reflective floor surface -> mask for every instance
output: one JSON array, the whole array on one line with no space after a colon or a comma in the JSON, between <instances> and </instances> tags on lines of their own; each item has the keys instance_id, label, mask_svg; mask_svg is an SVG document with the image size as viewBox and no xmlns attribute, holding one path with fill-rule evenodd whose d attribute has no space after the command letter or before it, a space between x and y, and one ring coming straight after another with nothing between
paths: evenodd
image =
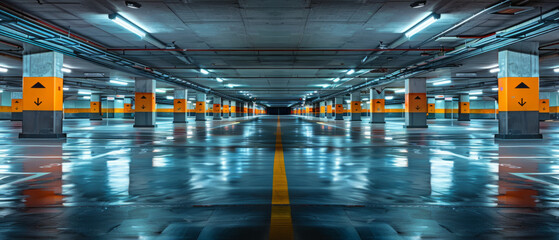
<instances>
[{"instance_id":1,"label":"reflective floor surface","mask_svg":"<svg viewBox=\"0 0 559 240\"><path fill-rule=\"evenodd\" d=\"M114 119L95 122L83 119L65 120L64 127L69 139L64 141L17 139L21 122L0 121L0 239L356 239L559 239L559 122L541 122L544 140L512 141L495 141L493 136L497 131L497 122L493 120L473 120L469 123L450 120L430 120L428 129L403 129L403 119L388 119L386 124L370 124L366 118L361 122L342 121L290 116L267 116L254 118L172 124L172 118L159 118L157 128L132 128L133 120Z\"/></svg>"}]
</instances>

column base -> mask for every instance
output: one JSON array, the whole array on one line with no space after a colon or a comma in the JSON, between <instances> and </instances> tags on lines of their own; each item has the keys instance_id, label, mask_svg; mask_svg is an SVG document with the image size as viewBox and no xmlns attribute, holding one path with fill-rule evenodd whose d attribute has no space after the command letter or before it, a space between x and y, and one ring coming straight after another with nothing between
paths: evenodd
<instances>
[{"instance_id":1,"label":"column base","mask_svg":"<svg viewBox=\"0 0 559 240\"><path fill-rule=\"evenodd\" d=\"M422 126L404 126L404 128L428 128L428 126L426 125Z\"/></svg>"},{"instance_id":2,"label":"column base","mask_svg":"<svg viewBox=\"0 0 559 240\"><path fill-rule=\"evenodd\" d=\"M383 122L377 121L379 122L373 121L372 121L368 123L377 124L384 124L387 122L381 121Z\"/></svg>"},{"instance_id":3,"label":"column base","mask_svg":"<svg viewBox=\"0 0 559 240\"><path fill-rule=\"evenodd\" d=\"M523 135L505 134L495 134L495 138L498 139L542 139L544 135L540 134L527 134Z\"/></svg>"},{"instance_id":4,"label":"column base","mask_svg":"<svg viewBox=\"0 0 559 240\"><path fill-rule=\"evenodd\" d=\"M222 118L213 118L213 120L222 120Z\"/></svg>"},{"instance_id":5,"label":"column base","mask_svg":"<svg viewBox=\"0 0 559 240\"><path fill-rule=\"evenodd\" d=\"M66 133L54 134L28 134L20 133L19 136L19 138L46 138L53 139L53 138L57 139L66 138L67 136L67 134Z\"/></svg>"},{"instance_id":6,"label":"column base","mask_svg":"<svg viewBox=\"0 0 559 240\"><path fill-rule=\"evenodd\" d=\"M356 120L358 119L352 119L349 121L363 121L360 119Z\"/></svg>"},{"instance_id":7,"label":"column base","mask_svg":"<svg viewBox=\"0 0 559 240\"><path fill-rule=\"evenodd\" d=\"M134 126L133 124L133 127L138 128L153 128L157 126L155 125L139 125L135 124Z\"/></svg>"},{"instance_id":8,"label":"column base","mask_svg":"<svg viewBox=\"0 0 559 240\"><path fill-rule=\"evenodd\" d=\"M206 121L206 119L197 119L194 121Z\"/></svg>"},{"instance_id":9,"label":"column base","mask_svg":"<svg viewBox=\"0 0 559 240\"><path fill-rule=\"evenodd\" d=\"M187 123L187 121L173 121L173 123Z\"/></svg>"},{"instance_id":10,"label":"column base","mask_svg":"<svg viewBox=\"0 0 559 240\"><path fill-rule=\"evenodd\" d=\"M101 118L97 118L99 119L88 119L91 121L100 121L104 120Z\"/></svg>"}]
</instances>

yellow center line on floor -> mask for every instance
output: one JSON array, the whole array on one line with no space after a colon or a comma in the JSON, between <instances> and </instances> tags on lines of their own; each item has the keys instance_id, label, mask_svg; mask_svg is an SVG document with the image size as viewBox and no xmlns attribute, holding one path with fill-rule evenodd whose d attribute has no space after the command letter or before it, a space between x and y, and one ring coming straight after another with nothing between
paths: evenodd
<instances>
[{"instance_id":1,"label":"yellow center line on floor","mask_svg":"<svg viewBox=\"0 0 559 240\"><path fill-rule=\"evenodd\" d=\"M285 167L282 143L281 138L281 127L279 116L278 116L274 162L273 183L272 205L270 230L269 239L277 239L286 240L293 239L293 230L290 205L288 190L288 186Z\"/></svg>"}]
</instances>

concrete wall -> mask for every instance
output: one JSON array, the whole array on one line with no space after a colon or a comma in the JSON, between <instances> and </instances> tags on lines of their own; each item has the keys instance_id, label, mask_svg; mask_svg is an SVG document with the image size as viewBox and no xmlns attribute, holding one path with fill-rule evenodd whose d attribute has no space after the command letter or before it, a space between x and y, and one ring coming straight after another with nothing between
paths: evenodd
<instances>
[{"instance_id":1,"label":"concrete wall","mask_svg":"<svg viewBox=\"0 0 559 240\"><path fill-rule=\"evenodd\" d=\"M68 119L77 118L89 118L90 110L90 101L88 100L68 100L63 103L64 111L64 118Z\"/></svg>"},{"instance_id":2,"label":"concrete wall","mask_svg":"<svg viewBox=\"0 0 559 240\"><path fill-rule=\"evenodd\" d=\"M399 103L401 104L386 104L385 107L385 117L392 117L403 118L404 116L404 110L405 108L404 103Z\"/></svg>"},{"instance_id":3,"label":"concrete wall","mask_svg":"<svg viewBox=\"0 0 559 240\"><path fill-rule=\"evenodd\" d=\"M497 106L496 101L480 100L471 100L470 103L470 118L473 119L495 119L496 107Z\"/></svg>"},{"instance_id":4,"label":"concrete wall","mask_svg":"<svg viewBox=\"0 0 559 240\"><path fill-rule=\"evenodd\" d=\"M155 115L158 117L173 117L174 106L170 104L157 104L156 107L157 114Z\"/></svg>"}]
</instances>

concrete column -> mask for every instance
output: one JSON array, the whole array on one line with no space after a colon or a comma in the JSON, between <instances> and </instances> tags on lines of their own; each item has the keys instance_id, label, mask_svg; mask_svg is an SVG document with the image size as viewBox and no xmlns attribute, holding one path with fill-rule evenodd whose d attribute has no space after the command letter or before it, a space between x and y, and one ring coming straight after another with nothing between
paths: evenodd
<instances>
[{"instance_id":1,"label":"concrete column","mask_svg":"<svg viewBox=\"0 0 559 240\"><path fill-rule=\"evenodd\" d=\"M374 88L370 89L370 101L371 123L385 123L385 93L384 89L378 88Z\"/></svg>"},{"instance_id":2,"label":"concrete column","mask_svg":"<svg viewBox=\"0 0 559 240\"><path fill-rule=\"evenodd\" d=\"M230 117L230 101L225 99L223 99L223 107L222 114L224 119Z\"/></svg>"},{"instance_id":3,"label":"concrete column","mask_svg":"<svg viewBox=\"0 0 559 240\"><path fill-rule=\"evenodd\" d=\"M344 117L344 106L343 108L344 101L343 96L337 96L339 97L335 97L335 120L344 120L343 115Z\"/></svg>"},{"instance_id":4,"label":"concrete column","mask_svg":"<svg viewBox=\"0 0 559 240\"><path fill-rule=\"evenodd\" d=\"M326 101L326 118L328 119L332 119L333 117L333 100L331 99Z\"/></svg>"},{"instance_id":5,"label":"concrete column","mask_svg":"<svg viewBox=\"0 0 559 240\"><path fill-rule=\"evenodd\" d=\"M405 81L406 92L405 101L405 128L427 128L426 120L427 108L426 85L426 78L410 78Z\"/></svg>"},{"instance_id":6,"label":"concrete column","mask_svg":"<svg viewBox=\"0 0 559 240\"><path fill-rule=\"evenodd\" d=\"M459 105L458 109L459 109L458 117L458 121L470 121L470 105L469 94L463 94L459 96Z\"/></svg>"},{"instance_id":7,"label":"concrete column","mask_svg":"<svg viewBox=\"0 0 559 240\"><path fill-rule=\"evenodd\" d=\"M550 92L541 92L539 95L540 100L539 105L539 120L542 121L549 120L550 118L550 96L551 96Z\"/></svg>"},{"instance_id":8,"label":"concrete column","mask_svg":"<svg viewBox=\"0 0 559 240\"><path fill-rule=\"evenodd\" d=\"M500 70L498 75L499 89L499 133L494 137L504 139L537 139L542 138L539 128L539 57L538 49L539 45L537 42L522 42L499 51L498 57Z\"/></svg>"},{"instance_id":9,"label":"concrete column","mask_svg":"<svg viewBox=\"0 0 559 240\"><path fill-rule=\"evenodd\" d=\"M326 105L325 101L322 101L318 103L319 107L319 117L321 118L325 118L326 116Z\"/></svg>"},{"instance_id":10,"label":"concrete column","mask_svg":"<svg viewBox=\"0 0 559 240\"><path fill-rule=\"evenodd\" d=\"M0 120L10 120L11 118L11 92L5 91L0 92L0 106L2 110L0 112Z\"/></svg>"},{"instance_id":11,"label":"concrete column","mask_svg":"<svg viewBox=\"0 0 559 240\"><path fill-rule=\"evenodd\" d=\"M221 105L221 97L215 96L213 98L213 120L222 120L221 115L221 110L222 112Z\"/></svg>"},{"instance_id":12,"label":"concrete column","mask_svg":"<svg viewBox=\"0 0 559 240\"><path fill-rule=\"evenodd\" d=\"M356 91L351 94L351 108L350 106L351 112L351 121L361 121L361 96L360 91Z\"/></svg>"},{"instance_id":13,"label":"concrete column","mask_svg":"<svg viewBox=\"0 0 559 240\"><path fill-rule=\"evenodd\" d=\"M196 98L196 111L195 109L196 115L196 121L206 121L206 94L204 93L197 93Z\"/></svg>"},{"instance_id":14,"label":"concrete column","mask_svg":"<svg viewBox=\"0 0 559 240\"><path fill-rule=\"evenodd\" d=\"M155 80L151 79L137 79L135 82L135 123L134 127L155 127L156 119L156 104L155 95L156 84Z\"/></svg>"},{"instance_id":15,"label":"concrete column","mask_svg":"<svg viewBox=\"0 0 559 240\"><path fill-rule=\"evenodd\" d=\"M436 99L435 102L435 115L437 119L444 119L445 117L445 100L443 99Z\"/></svg>"},{"instance_id":16,"label":"concrete column","mask_svg":"<svg viewBox=\"0 0 559 240\"><path fill-rule=\"evenodd\" d=\"M558 118L559 96L559 92L550 92L550 118L553 119L558 119L559 117Z\"/></svg>"},{"instance_id":17,"label":"concrete column","mask_svg":"<svg viewBox=\"0 0 559 240\"><path fill-rule=\"evenodd\" d=\"M21 92L11 92L11 121L22 121L23 119L23 93Z\"/></svg>"},{"instance_id":18,"label":"concrete column","mask_svg":"<svg viewBox=\"0 0 559 240\"><path fill-rule=\"evenodd\" d=\"M124 116L124 98L117 98L115 95L114 102L114 118L123 118Z\"/></svg>"},{"instance_id":19,"label":"concrete column","mask_svg":"<svg viewBox=\"0 0 559 240\"><path fill-rule=\"evenodd\" d=\"M187 104L188 100L187 90L183 88L175 88L174 91L174 98L173 103L174 107L173 114L173 123L186 123L187 121L187 113L188 115Z\"/></svg>"},{"instance_id":20,"label":"concrete column","mask_svg":"<svg viewBox=\"0 0 559 240\"><path fill-rule=\"evenodd\" d=\"M436 102L435 98L428 98L428 113L427 118L430 119L435 119L436 117Z\"/></svg>"},{"instance_id":21,"label":"concrete column","mask_svg":"<svg viewBox=\"0 0 559 240\"><path fill-rule=\"evenodd\" d=\"M62 133L63 126L63 74L61 70L63 62L63 54L50 51L29 45L24 45L23 68L23 106L22 133L18 136L21 138L65 138L66 134Z\"/></svg>"},{"instance_id":22,"label":"concrete column","mask_svg":"<svg viewBox=\"0 0 559 240\"><path fill-rule=\"evenodd\" d=\"M232 101L231 99L230 104L230 117L233 118L237 117L237 101Z\"/></svg>"},{"instance_id":23,"label":"concrete column","mask_svg":"<svg viewBox=\"0 0 559 240\"><path fill-rule=\"evenodd\" d=\"M102 110L101 103L101 98L100 94L91 94L90 99L90 114L89 119L92 120L102 120L102 116L101 114Z\"/></svg>"},{"instance_id":24,"label":"concrete column","mask_svg":"<svg viewBox=\"0 0 559 240\"><path fill-rule=\"evenodd\" d=\"M126 119L133 119L134 117L134 113L133 109L132 98L124 98L124 111L123 118Z\"/></svg>"}]
</instances>

